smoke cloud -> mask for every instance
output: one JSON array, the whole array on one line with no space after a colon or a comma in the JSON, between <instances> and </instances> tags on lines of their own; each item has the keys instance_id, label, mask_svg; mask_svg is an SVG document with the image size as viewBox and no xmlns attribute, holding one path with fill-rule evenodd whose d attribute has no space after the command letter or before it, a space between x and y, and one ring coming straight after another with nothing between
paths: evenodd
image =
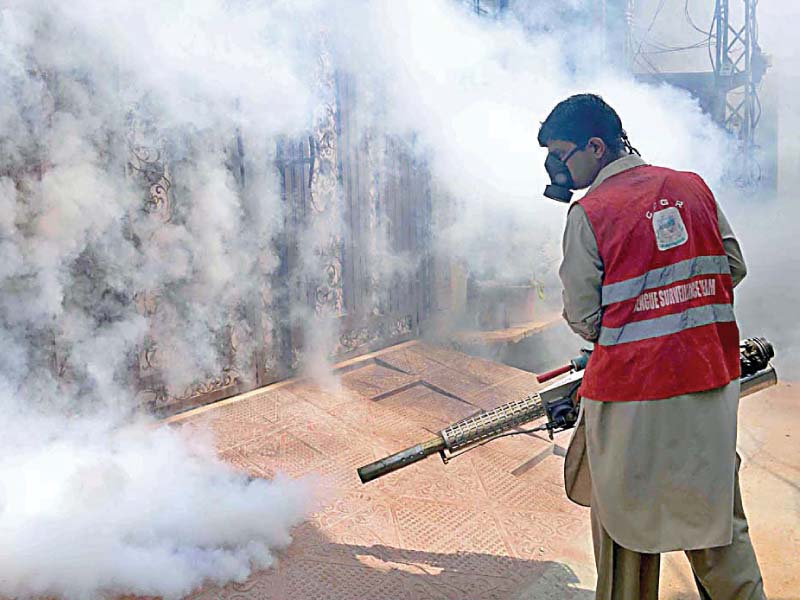
<instances>
[{"instance_id":1,"label":"smoke cloud","mask_svg":"<svg viewBox=\"0 0 800 600\"><path fill-rule=\"evenodd\" d=\"M449 216L436 226L436 251L481 277L514 282L540 280L557 296L555 276L565 208L542 198L544 153L535 142L538 125L557 102L573 92L600 92L620 112L631 139L649 162L700 172L714 187L721 183L732 143L687 93L665 86L644 85L606 65L597 28L585 21L554 28L554 20L592 5L588 1L520 3L501 20L479 19L464 4L446 0L415 2L201 0L150 5L130 1L30 2L7 0L0 9L0 403L0 533L15 551L0 558L0 595L87 598L110 592L181 597L209 579L221 584L272 564L273 550L289 543L290 529L313 509L314 486L306 482L251 480L217 460L209 436L157 427L140 413L142 405L159 407L158 389L177 396L228 367L249 373L251 364L231 364L223 349L235 345L237 360L248 360L257 344L247 316L253 305L266 306L279 260L272 248L285 218L275 160L279 140L313 131L329 115L320 109L334 92L320 80L321 58L356 81L360 130L351 143L360 147L368 135L379 166L384 133L427 165ZM292 325L305 324L305 370L335 386L325 367L336 344L336 314L292 305ZM349 234L340 215L313 224L300 236L299 282L319 276L323 256ZM381 227L370 248L374 303L379 306L394 275L410 272L421 257L393 252ZM342 189L327 189L325 202L341 203Z\"/></svg>"},{"instance_id":2,"label":"smoke cloud","mask_svg":"<svg viewBox=\"0 0 800 600\"><path fill-rule=\"evenodd\" d=\"M737 314L743 332L747 335L765 335L776 347L776 364L781 378L791 381L800 377L800 362L797 358L800 347L800 329L796 325L796 298L800 297L800 273L796 258L800 253L800 240L796 233L796 224L800 218L800 207L796 201L796 191L800 185L800 142L795 133L800 122L796 99L800 86L800 41L791 28L791 23L800 16L800 7L785 3L760 3L758 7L759 43L770 58L771 66L758 88L763 109L757 135L758 167L766 185L752 189L729 190L729 203L733 223L741 240L749 274L739 290L737 298Z\"/></svg>"},{"instance_id":3,"label":"smoke cloud","mask_svg":"<svg viewBox=\"0 0 800 600\"><path fill-rule=\"evenodd\" d=\"M235 338L244 357L251 337L244 314L277 262L269 245L282 218L274 164L275 139L307 127L314 102L314 87L304 78L311 37L301 28L285 28L285 8L214 2L164 4L87 2L4 2L0 18L0 248L0 315L3 347L0 353L0 534L12 552L0 557L0 596L89 598L126 593L180 598L208 580L222 584L245 579L253 569L272 565L274 550L290 543L290 530L313 510L314 487L309 481L252 480L216 459L211 436L157 426L136 412L159 399L140 395L143 388L179 395L227 365L219 337ZM234 165L244 164L248 178L242 182Z\"/></svg>"},{"instance_id":4,"label":"smoke cloud","mask_svg":"<svg viewBox=\"0 0 800 600\"><path fill-rule=\"evenodd\" d=\"M364 8L360 27L350 27L339 47L343 63L358 73L363 84L370 90L389 130L398 134L414 132L412 147L428 159L436 182L459 203L454 224L441 236L447 253L462 259L474 273L512 281L523 281L552 272L565 208L543 198L541 192L548 181L543 166L544 152L535 141L539 125L557 102L573 93L590 90L601 94L619 111L632 140L649 162L697 171L714 184L721 177L728 140L686 92L666 86L650 86L635 82L632 77L612 71L603 55L600 32L586 24L561 29L544 25L556 11L555 3L516 3L516 13L502 20L478 19L457 2L393 3L378 2ZM340 18L349 20L353 15L346 12Z\"/></svg>"},{"instance_id":5,"label":"smoke cloud","mask_svg":"<svg viewBox=\"0 0 800 600\"><path fill-rule=\"evenodd\" d=\"M66 429L62 419L14 415L15 432L4 430L0 468L0 533L11 552L3 553L0 593L8 597L62 596L72 598L96 598L99 590L111 594L157 595L179 599L208 580L219 583L245 580L254 568L265 568L274 563L273 551L290 543L290 528L301 521L311 507L308 483L280 478L273 481L251 480L215 458L210 440L190 437L184 432L133 424L110 431L104 420L79 420Z\"/></svg>"},{"instance_id":6,"label":"smoke cloud","mask_svg":"<svg viewBox=\"0 0 800 600\"><path fill-rule=\"evenodd\" d=\"M792 23L800 14L800 8L788 3L758 3L756 40L771 65L756 87L759 97L757 111L760 117L756 130L755 164L749 170L760 182L741 188L742 164L730 155L738 150L736 140L729 139L721 149L715 144L701 146L708 150L708 158L727 168L710 182L740 241L748 268L748 276L737 290L736 311L743 337L758 335L767 337L776 346L776 361L781 377L794 380L800 373L800 363L794 358L800 345L800 330L794 326L794 300L800 293L800 284L794 264L800 248L794 225L800 215L794 197L798 183L798 160L800 145L795 134L800 116L794 100L799 89L800 41L792 31ZM715 50L716 38L704 42L703 31L710 30L715 4L696 0L668 0L664 3L652 1L638 2L633 16L634 46L640 51L636 61L637 70L647 73L655 71L700 72L711 70L710 53ZM744 3L730 3L730 22L736 29L744 24ZM732 92L729 99L734 104L742 98L740 92Z\"/></svg>"}]
</instances>

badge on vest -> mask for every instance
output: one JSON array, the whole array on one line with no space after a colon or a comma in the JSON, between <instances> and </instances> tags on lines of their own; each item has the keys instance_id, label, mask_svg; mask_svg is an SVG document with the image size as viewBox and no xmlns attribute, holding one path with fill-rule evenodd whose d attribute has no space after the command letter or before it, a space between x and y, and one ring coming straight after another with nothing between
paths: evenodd
<instances>
[{"instance_id":1,"label":"badge on vest","mask_svg":"<svg viewBox=\"0 0 800 600\"><path fill-rule=\"evenodd\" d=\"M664 209L652 213L652 222L657 241L658 249L662 251L680 246L688 241L688 233L678 208L673 205Z\"/></svg>"}]
</instances>

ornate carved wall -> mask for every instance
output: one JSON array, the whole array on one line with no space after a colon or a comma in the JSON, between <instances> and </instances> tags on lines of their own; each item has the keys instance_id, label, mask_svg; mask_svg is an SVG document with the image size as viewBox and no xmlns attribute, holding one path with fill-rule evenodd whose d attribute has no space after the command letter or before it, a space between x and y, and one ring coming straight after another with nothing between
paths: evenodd
<instances>
[{"instance_id":1,"label":"ornate carved wall","mask_svg":"<svg viewBox=\"0 0 800 600\"><path fill-rule=\"evenodd\" d=\"M137 369L141 401L156 410L174 412L285 378L298 369L300 357L310 343L309 331L318 323L334 324L333 339L324 350L329 361L351 357L414 337L431 311L432 298L430 177L425 165L413 159L401 140L388 138L375 124L368 126L358 119L356 83L349 77L336 75L327 52L321 51L317 74L320 102L314 116L314 127L303 136L278 140L275 163L281 182L283 227L266 252L276 255L276 262L256 288L253 298L231 315L229 323L219 331L217 352L226 358L219 373L201 375L180 394L169 394L162 375L166 356L154 337L138 352ZM134 231L143 244L158 244L158 228L171 226L176 214L173 170L165 151L165 141L147 127L146 121L132 117L128 141L130 149L129 176L144 189L141 211L147 216L140 231ZM172 310L160 289L142 289L135 300L140 313L156 321L160 312ZM243 189L247 186L247 165L241 135L233 143L230 169Z\"/></svg>"},{"instance_id":2,"label":"ornate carved wall","mask_svg":"<svg viewBox=\"0 0 800 600\"><path fill-rule=\"evenodd\" d=\"M73 385L83 396L82 381L90 381L85 353L103 358L103 388L97 395L125 396L132 388L140 405L157 412L176 412L291 376L312 343L322 341L322 359L336 360L388 346L417 335L431 311L431 182L425 165L414 159L404 141L386 136L379 118L368 122L359 107L357 82L336 72L322 35L314 73L319 101L306 134L278 140L248 140L248 132L174 123L155 99L143 97L126 111L130 97L121 95L99 122L87 103L87 163L108 186L87 188L95 211L111 193L115 212L98 232L72 224L60 253L47 264L55 284L49 309L71 311L62 332L46 319L37 319L32 358L57 385ZM34 146L3 169L34 189L55 166ZM56 77L42 76L42 87L50 93L44 115L71 110ZM22 190L31 220L43 214L59 222L59 210L48 211L36 189ZM277 175L281 187L259 196L253 180L265 175ZM116 344L111 351L88 343L100 331ZM74 86L92 97L92 82L76 74ZM40 284L26 272L19 276L19 286ZM223 266L214 269L214 252L221 252ZM33 235L36 228L30 225L21 235ZM312 339L323 328L326 336ZM248 256L240 251L251 245Z\"/></svg>"},{"instance_id":3,"label":"ornate carved wall","mask_svg":"<svg viewBox=\"0 0 800 600\"><path fill-rule=\"evenodd\" d=\"M156 412L173 412L233 395L254 386L257 380L251 366L250 345L242 343L251 334L245 307L235 306L228 309L224 324L201 338L205 344L210 340L217 346L209 351L218 359L213 362L219 366L212 372L191 374L181 389L170 389L165 373L170 363L181 362L180 348L171 344L170 333L175 332L179 338L190 324L185 322L189 313L185 309L188 293L181 283L167 281L159 287L144 287L136 292L134 299L137 312L147 320L152 332L137 353L135 372L140 403ZM128 132L129 161L127 165L128 177L143 190L142 203L129 218L129 234L144 255L154 256L156 260L170 261L176 245L170 230L184 225L173 191L172 159L166 151L167 142L148 119L145 110L138 108L131 109ZM179 200L189 201L189 195L185 193ZM191 157L182 157L182 161L192 161Z\"/></svg>"}]
</instances>

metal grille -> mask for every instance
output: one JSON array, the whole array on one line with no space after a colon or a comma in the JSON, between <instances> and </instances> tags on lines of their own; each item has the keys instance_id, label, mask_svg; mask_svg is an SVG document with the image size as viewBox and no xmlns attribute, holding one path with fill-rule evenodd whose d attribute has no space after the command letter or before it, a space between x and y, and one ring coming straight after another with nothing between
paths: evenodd
<instances>
[{"instance_id":1,"label":"metal grille","mask_svg":"<svg viewBox=\"0 0 800 600\"><path fill-rule=\"evenodd\" d=\"M545 416L546 412L543 401L538 393L524 399L511 402L497 407L489 411L479 413L449 426L440 432L445 442L447 449L452 452L464 447L538 418Z\"/></svg>"}]
</instances>

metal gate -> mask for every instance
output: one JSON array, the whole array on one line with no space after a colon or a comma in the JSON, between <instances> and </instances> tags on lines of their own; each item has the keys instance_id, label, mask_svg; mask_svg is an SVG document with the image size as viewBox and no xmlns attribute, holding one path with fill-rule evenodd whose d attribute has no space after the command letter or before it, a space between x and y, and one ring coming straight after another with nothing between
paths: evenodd
<instances>
[{"instance_id":1,"label":"metal gate","mask_svg":"<svg viewBox=\"0 0 800 600\"><path fill-rule=\"evenodd\" d=\"M329 316L336 320L338 333L327 357L333 360L347 358L407 340L419 333L420 323L426 319L431 307L431 275L430 240L431 206L430 177L426 166L413 158L400 141L387 137L383 132L365 129L357 120L355 82L348 75L331 78L331 104L324 107L316 128L302 139L284 140L279 144L277 164L281 178L285 212L285 227L280 241L281 265L275 284L280 299L275 308L281 326L278 339L282 364L297 367L298 353L304 346L305 331L292 315L302 306L301 315ZM261 384L281 378L286 371L263 368L258 379Z\"/></svg>"},{"instance_id":2,"label":"metal gate","mask_svg":"<svg viewBox=\"0 0 800 600\"><path fill-rule=\"evenodd\" d=\"M278 140L275 165L280 178L284 226L273 242L279 265L264 281L259 296L240 309L251 344L236 344L237 330L233 323L219 334L228 362L217 377L198 383L180 397L168 397L159 385L158 365L150 359L153 349L143 349L140 358L140 383L145 401L160 412L176 412L283 379L295 372L308 343L309 323L320 317L333 324L335 335L326 351L329 362L352 357L416 337L431 312L433 281L431 250L431 181L425 164L414 158L404 142L358 121L356 82L350 76L337 76L327 69L321 78L324 102L320 105L314 128L302 137ZM138 169L138 175L147 181L149 202L165 211L169 180L162 170ZM242 187L246 185L247 175L241 136L231 149L230 167Z\"/></svg>"}]
</instances>

